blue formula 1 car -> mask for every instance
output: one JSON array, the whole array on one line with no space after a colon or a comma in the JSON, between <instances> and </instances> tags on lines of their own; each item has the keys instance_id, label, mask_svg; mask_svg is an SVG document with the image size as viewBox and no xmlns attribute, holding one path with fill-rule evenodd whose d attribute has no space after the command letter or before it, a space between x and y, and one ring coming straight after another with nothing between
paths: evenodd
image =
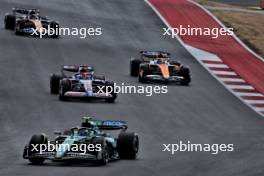
<instances>
[{"instance_id":1,"label":"blue formula 1 car","mask_svg":"<svg viewBox=\"0 0 264 176\"><path fill-rule=\"evenodd\" d=\"M94 75L94 68L86 65L78 65L80 66L72 65L69 66L63 66L61 70L61 74L52 74L50 78L50 92L53 94L59 94L59 99L64 101L70 98L90 98L103 99L107 102L111 103L115 101L118 95L114 91L114 82L108 81L105 78L105 76L99 75ZM113 91L108 91L108 89L111 90Z\"/></svg>"},{"instance_id":2,"label":"blue formula 1 car","mask_svg":"<svg viewBox=\"0 0 264 176\"><path fill-rule=\"evenodd\" d=\"M92 162L96 165L106 165L108 161L120 159L136 159L138 154L139 148L139 138L137 134L133 132L126 132L127 126L124 121L106 120L95 120L89 117L83 117L84 120L81 126L72 128L69 130L65 130L63 134L60 132L54 132L58 136L53 140L49 141L47 136L43 133L32 136L28 144L24 147L23 158L29 160L33 164L42 164L45 160L62 161L70 161L74 160ZM107 130L121 130L117 136L111 135L105 132Z\"/></svg>"}]
</instances>

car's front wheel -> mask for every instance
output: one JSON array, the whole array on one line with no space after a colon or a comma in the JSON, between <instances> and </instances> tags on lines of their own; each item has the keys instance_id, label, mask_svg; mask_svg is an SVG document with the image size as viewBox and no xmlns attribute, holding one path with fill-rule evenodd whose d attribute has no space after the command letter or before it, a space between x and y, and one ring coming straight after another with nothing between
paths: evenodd
<instances>
[{"instance_id":1,"label":"car's front wheel","mask_svg":"<svg viewBox=\"0 0 264 176\"><path fill-rule=\"evenodd\" d=\"M141 68L140 66L138 77L139 82L142 83L147 83L147 79L146 78L148 70L148 68L144 66L142 66Z\"/></svg>"},{"instance_id":2,"label":"car's front wheel","mask_svg":"<svg viewBox=\"0 0 264 176\"><path fill-rule=\"evenodd\" d=\"M66 101L67 100L67 96L65 96L65 93L70 90L70 81L66 79L64 79L60 81L59 92L59 99L63 101Z\"/></svg>"},{"instance_id":3,"label":"car's front wheel","mask_svg":"<svg viewBox=\"0 0 264 176\"><path fill-rule=\"evenodd\" d=\"M106 93L110 93L111 95L111 97L110 98L106 98L105 101L109 103L114 103L117 97L117 94L114 89L115 89L114 84L114 82L108 82L108 80L105 84L105 91Z\"/></svg>"},{"instance_id":4,"label":"car's front wheel","mask_svg":"<svg viewBox=\"0 0 264 176\"><path fill-rule=\"evenodd\" d=\"M54 32L52 36L50 37L54 38L58 38L60 36L59 33L59 29L60 27L58 22L52 21L50 24L50 28L54 30Z\"/></svg>"},{"instance_id":5,"label":"car's front wheel","mask_svg":"<svg viewBox=\"0 0 264 176\"><path fill-rule=\"evenodd\" d=\"M40 148L42 144L47 145L48 141L47 136L44 134L36 134L38 135L33 135L30 140L28 145L28 149L29 161L33 164L42 164L45 160L45 158L37 157L32 156L36 153L40 152Z\"/></svg>"},{"instance_id":6,"label":"car's front wheel","mask_svg":"<svg viewBox=\"0 0 264 176\"><path fill-rule=\"evenodd\" d=\"M97 152L97 160L93 163L97 166L102 166L107 164L109 160L108 147L106 141L104 137L97 137L99 138L95 138L93 141L94 145L96 145L100 144L101 148L101 150Z\"/></svg>"},{"instance_id":7,"label":"car's front wheel","mask_svg":"<svg viewBox=\"0 0 264 176\"><path fill-rule=\"evenodd\" d=\"M189 85L190 81L191 83L191 78L190 71L188 67L183 67L185 66L181 67L180 71L180 75L183 76L183 80L181 80L180 84L183 85Z\"/></svg>"},{"instance_id":8,"label":"car's front wheel","mask_svg":"<svg viewBox=\"0 0 264 176\"><path fill-rule=\"evenodd\" d=\"M59 90L60 81L62 78L62 76L60 75L52 74L50 77L50 93L53 94L58 94Z\"/></svg>"},{"instance_id":9,"label":"car's front wheel","mask_svg":"<svg viewBox=\"0 0 264 176\"><path fill-rule=\"evenodd\" d=\"M20 32L21 25L18 21L17 24L15 26L15 34L18 35L22 35L21 30Z\"/></svg>"}]
</instances>

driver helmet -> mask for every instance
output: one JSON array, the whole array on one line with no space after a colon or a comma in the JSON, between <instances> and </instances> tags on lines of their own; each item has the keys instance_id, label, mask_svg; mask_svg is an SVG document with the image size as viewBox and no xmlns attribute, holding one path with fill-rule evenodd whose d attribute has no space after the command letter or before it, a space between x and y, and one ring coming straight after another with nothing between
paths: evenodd
<instances>
[{"instance_id":1,"label":"driver helmet","mask_svg":"<svg viewBox=\"0 0 264 176\"><path fill-rule=\"evenodd\" d=\"M93 122L89 121L84 121L86 122L82 122L82 127L90 128L94 128L95 126L95 124Z\"/></svg>"},{"instance_id":2,"label":"driver helmet","mask_svg":"<svg viewBox=\"0 0 264 176\"><path fill-rule=\"evenodd\" d=\"M29 18L32 20L34 20L38 19L38 16L34 14L32 14L32 16L31 14Z\"/></svg>"},{"instance_id":3,"label":"driver helmet","mask_svg":"<svg viewBox=\"0 0 264 176\"><path fill-rule=\"evenodd\" d=\"M89 133L87 129L79 129L79 135L82 136L87 136Z\"/></svg>"},{"instance_id":4,"label":"driver helmet","mask_svg":"<svg viewBox=\"0 0 264 176\"><path fill-rule=\"evenodd\" d=\"M90 71L88 67L81 67L79 68L79 72L81 76L81 77L86 79L92 76L93 74L93 72L91 70Z\"/></svg>"},{"instance_id":5,"label":"driver helmet","mask_svg":"<svg viewBox=\"0 0 264 176\"><path fill-rule=\"evenodd\" d=\"M157 58L157 63L160 64L164 64L165 62L168 58L164 56L161 54L159 54Z\"/></svg>"},{"instance_id":6,"label":"driver helmet","mask_svg":"<svg viewBox=\"0 0 264 176\"><path fill-rule=\"evenodd\" d=\"M89 73L87 69L83 68L81 68L80 71L79 71L82 78L87 78Z\"/></svg>"}]
</instances>

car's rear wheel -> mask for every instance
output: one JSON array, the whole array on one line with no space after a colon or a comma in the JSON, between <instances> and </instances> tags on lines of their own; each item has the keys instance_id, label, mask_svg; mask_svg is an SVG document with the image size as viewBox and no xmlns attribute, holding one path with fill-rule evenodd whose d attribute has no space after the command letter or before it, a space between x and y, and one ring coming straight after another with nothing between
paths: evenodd
<instances>
[{"instance_id":1,"label":"car's rear wheel","mask_svg":"<svg viewBox=\"0 0 264 176\"><path fill-rule=\"evenodd\" d=\"M47 136L44 134L36 134L38 135L33 135L30 140L28 145L28 149L29 161L33 164L42 164L45 160L45 158L35 157L37 158L32 157L32 155L34 155L36 153L40 152L40 145L44 144L47 145L48 141ZM39 151L36 151L37 150Z\"/></svg>"},{"instance_id":2,"label":"car's rear wheel","mask_svg":"<svg viewBox=\"0 0 264 176\"><path fill-rule=\"evenodd\" d=\"M10 14L7 14L5 17L5 22L4 20L5 24L5 29L15 30L13 29L15 29L15 25L16 17Z\"/></svg>"},{"instance_id":3,"label":"car's rear wheel","mask_svg":"<svg viewBox=\"0 0 264 176\"><path fill-rule=\"evenodd\" d=\"M120 158L123 159L136 159L139 149L139 138L137 134L133 132L132 133L122 132L121 132L118 137L117 142L117 150Z\"/></svg>"}]
</instances>

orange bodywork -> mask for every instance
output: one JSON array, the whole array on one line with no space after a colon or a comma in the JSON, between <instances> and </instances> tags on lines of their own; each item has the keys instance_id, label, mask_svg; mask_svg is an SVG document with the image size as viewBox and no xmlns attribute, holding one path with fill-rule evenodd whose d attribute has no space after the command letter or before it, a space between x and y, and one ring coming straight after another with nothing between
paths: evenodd
<instances>
[{"instance_id":1,"label":"orange bodywork","mask_svg":"<svg viewBox=\"0 0 264 176\"><path fill-rule=\"evenodd\" d=\"M34 24L37 30L41 32L42 32L43 28L43 26L40 20L31 20Z\"/></svg>"},{"instance_id":2,"label":"orange bodywork","mask_svg":"<svg viewBox=\"0 0 264 176\"><path fill-rule=\"evenodd\" d=\"M169 78L170 77L168 65L164 64L160 64L158 65L164 78Z\"/></svg>"}]
</instances>

